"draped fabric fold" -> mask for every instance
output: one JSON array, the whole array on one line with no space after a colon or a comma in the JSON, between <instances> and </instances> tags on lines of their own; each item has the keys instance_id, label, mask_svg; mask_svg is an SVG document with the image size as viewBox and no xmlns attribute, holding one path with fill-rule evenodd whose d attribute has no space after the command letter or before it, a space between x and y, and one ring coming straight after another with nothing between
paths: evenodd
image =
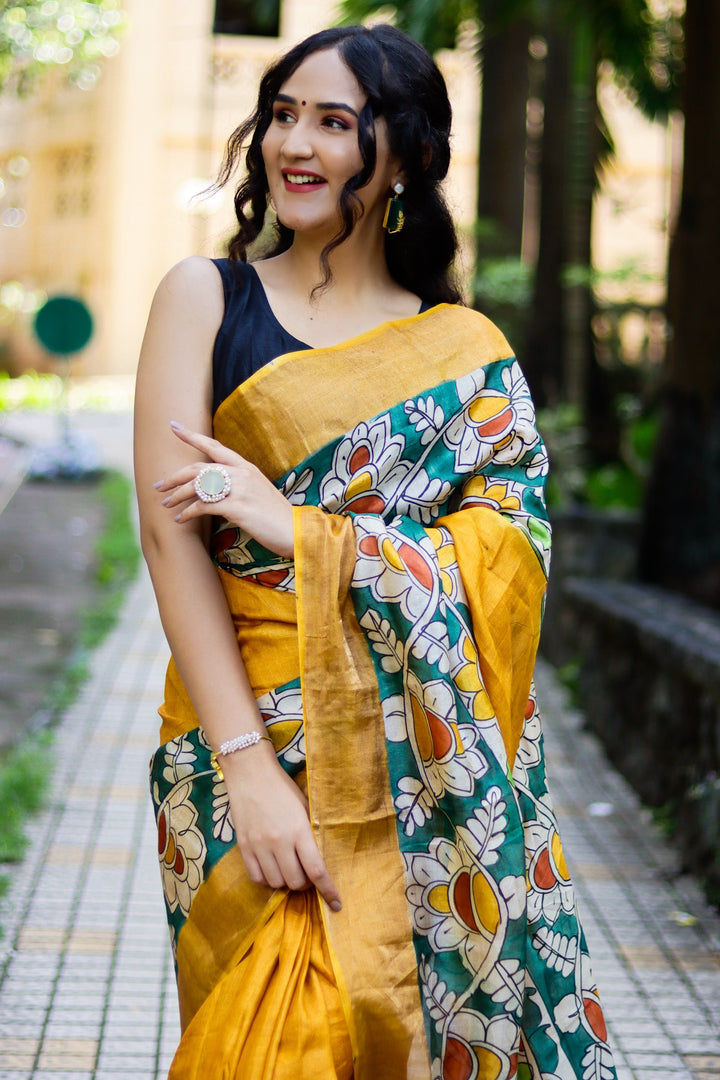
<instances>
[{"instance_id":1,"label":"draped fabric fold","mask_svg":"<svg viewBox=\"0 0 720 1080\"><path fill-rule=\"evenodd\" d=\"M215 413L215 436L259 465L294 505L295 558L282 560L232 525L220 524L211 544L248 672L280 763L308 794L313 830L343 900L343 911L333 914L312 895L277 892L249 883L236 847L225 786L209 765L210 748L172 662L168 672L160 747L150 767L158 823L160 864L178 975L183 1036L170 1076L176 1080L197 1077L459 1080L554 1077L613 1080L614 1068L546 781L540 721L532 683L551 539L542 495L547 463L524 378L499 330L475 312L444 304L419 316L386 325L340 346L281 356L238 388Z\"/></svg>"}]
</instances>

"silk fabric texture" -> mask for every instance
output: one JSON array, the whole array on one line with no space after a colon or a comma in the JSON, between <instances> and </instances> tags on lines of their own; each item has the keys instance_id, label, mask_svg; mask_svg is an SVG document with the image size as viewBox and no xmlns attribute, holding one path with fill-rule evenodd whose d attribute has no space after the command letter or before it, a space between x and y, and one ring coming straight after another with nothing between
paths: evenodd
<instances>
[{"instance_id":1,"label":"silk fabric texture","mask_svg":"<svg viewBox=\"0 0 720 1080\"><path fill-rule=\"evenodd\" d=\"M247 671L281 764L307 793L315 836L344 903L334 914L311 892L276 891L250 883L236 847L225 786L209 764L210 748L172 660L167 675L160 745L150 766L159 834L159 858L176 965L183 1035L169 1076L350 1080L501 1080L516 1076L611 1080L615 1076L605 1026L546 782L541 727L532 681L548 567L550 534L542 494L548 464L524 378L501 332L482 316L460 306L442 305L335 346L282 355L238 387L214 414L214 437L255 463L294 504L295 560L279 558L233 526L221 522L211 545Z\"/></svg>"}]
</instances>

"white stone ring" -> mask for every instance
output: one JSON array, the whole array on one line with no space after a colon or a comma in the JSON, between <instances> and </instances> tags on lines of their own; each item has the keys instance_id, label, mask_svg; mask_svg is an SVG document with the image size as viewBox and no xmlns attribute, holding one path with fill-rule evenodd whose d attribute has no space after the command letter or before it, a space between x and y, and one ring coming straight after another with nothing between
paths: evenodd
<instances>
[{"instance_id":1,"label":"white stone ring","mask_svg":"<svg viewBox=\"0 0 720 1080\"><path fill-rule=\"evenodd\" d=\"M215 503L225 498L231 492L231 482L229 473L223 466L216 464L211 464L204 467L197 475L194 480L193 485L198 498L205 503Z\"/></svg>"}]
</instances>

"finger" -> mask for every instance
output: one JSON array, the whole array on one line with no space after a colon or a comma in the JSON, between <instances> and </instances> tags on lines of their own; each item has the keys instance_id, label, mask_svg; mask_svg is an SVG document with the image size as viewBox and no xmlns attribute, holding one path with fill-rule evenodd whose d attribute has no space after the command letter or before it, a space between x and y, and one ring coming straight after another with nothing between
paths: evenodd
<instances>
[{"instance_id":1,"label":"finger","mask_svg":"<svg viewBox=\"0 0 720 1080\"><path fill-rule=\"evenodd\" d=\"M254 854L239 845L241 854L248 876L254 883L267 885L268 883L265 879L262 869Z\"/></svg>"},{"instance_id":2,"label":"finger","mask_svg":"<svg viewBox=\"0 0 720 1080\"><path fill-rule=\"evenodd\" d=\"M301 839L297 845L297 854L305 873L323 898L333 911L340 911L342 906L339 893L327 870L325 863L312 835Z\"/></svg>"},{"instance_id":3,"label":"finger","mask_svg":"<svg viewBox=\"0 0 720 1080\"><path fill-rule=\"evenodd\" d=\"M275 889L283 888L286 883L283 875L274 856L270 853L261 852L257 857L264 879L268 885Z\"/></svg>"},{"instance_id":4,"label":"finger","mask_svg":"<svg viewBox=\"0 0 720 1080\"><path fill-rule=\"evenodd\" d=\"M178 438L207 455L210 459L224 465L232 465L244 460L238 455L213 438L191 430L172 420L171 429Z\"/></svg>"},{"instance_id":5,"label":"finger","mask_svg":"<svg viewBox=\"0 0 720 1080\"><path fill-rule=\"evenodd\" d=\"M290 851L281 853L276 855L277 862L285 883L289 889L300 891L306 889L310 886L310 882L304 871L295 851L291 849Z\"/></svg>"},{"instance_id":6,"label":"finger","mask_svg":"<svg viewBox=\"0 0 720 1080\"><path fill-rule=\"evenodd\" d=\"M172 507L184 502L188 503L198 498L197 493L192 482L178 485L167 494L162 500L162 505L168 507Z\"/></svg>"},{"instance_id":7,"label":"finger","mask_svg":"<svg viewBox=\"0 0 720 1080\"><path fill-rule=\"evenodd\" d=\"M181 524L186 523L207 515L223 516L222 501L217 503L206 503L198 499L194 499L188 503L175 515L173 520L177 523ZM170 511L177 507L169 507Z\"/></svg>"},{"instance_id":8,"label":"finger","mask_svg":"<svg viewBox=\"0 0 720 1080\"><path fill-rule=\"evenodd\" d=\"M169 476L155 482L153 486L158 491L166 492L183 484L192 483L200 470L206 466L209 462L203 461L186 466Z\"/></svg>"}]
</instances>

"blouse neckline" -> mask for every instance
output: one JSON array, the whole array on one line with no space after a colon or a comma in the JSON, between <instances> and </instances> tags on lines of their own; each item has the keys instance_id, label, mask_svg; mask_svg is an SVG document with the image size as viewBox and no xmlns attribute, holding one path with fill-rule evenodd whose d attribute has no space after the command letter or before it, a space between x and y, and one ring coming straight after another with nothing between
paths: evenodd
<instances>
[{"instance_id":1,"label":"blouse neckline","mask_svg":"<svg viewBox=\"0 0 720 1080\"><path fill-rule=\"evenodd\" d=\"M278 318L270 302L259 274L252 263L246 263L253 273L255 281L259 287L263 302L267 312L279 330L302 350L318 350L335 347L345 344L345 340L331 345L311 345L300 340L288 330ZM355 340L391 324L414 318L426 312L425 302L421 300L418 311L409 316L405 316L395 320L387 320L368 330L352 336L349 340Z\"/></svg>"}]
</instances>

